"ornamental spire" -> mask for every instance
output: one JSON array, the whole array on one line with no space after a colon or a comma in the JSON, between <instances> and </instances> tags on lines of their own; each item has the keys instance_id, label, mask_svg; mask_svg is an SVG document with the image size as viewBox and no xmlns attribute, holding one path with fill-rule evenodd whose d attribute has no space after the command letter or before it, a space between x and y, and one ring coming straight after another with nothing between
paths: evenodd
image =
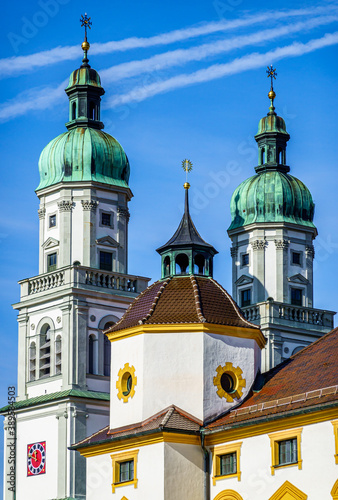
<instances>
[{"instance_id":1,"label":"ornamental spire","mask_svg":"<svg viewBox=\"0 0 338 500\"><path fill-rule=\"evenodd\" d=\"M89 67L88 62L87 53L90 47L90 45L88 41L87 40L87 28L91 30L92 21L91 23L91 18L87 16L86 12L85 15L81 15L80 22L82 27L86 28L85 29L85 34L84 41L81 46L84 52L84 56L82 62L82 67Z\"/></svg>"},{"instance_id":2,"label":"ornamental spire","mask_svg":"<svg viewBox=\"0 0 338 500\"><path fill-rule=\"evenodd\" d=\"M269 66L267 66L266 74L267 72L267 77L271 79L271 87L268 96L270 100L269 114L273 114L275 109L273 102L276 96L276 94L274 91L273 84L273 80L276 79L277 73L275 67L274 69L272 63L269 68Z\"/></svg>"}]
</instances>

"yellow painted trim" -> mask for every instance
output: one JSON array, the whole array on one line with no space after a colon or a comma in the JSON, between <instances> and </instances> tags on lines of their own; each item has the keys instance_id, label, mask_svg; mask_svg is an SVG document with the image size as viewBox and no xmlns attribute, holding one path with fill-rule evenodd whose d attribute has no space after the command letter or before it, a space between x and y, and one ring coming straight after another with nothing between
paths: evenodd
<instances>
[{"instance_id":1,"label":"yellow painted trim","mask_svg":"<svg viewBox=\"0 0 338 500\"><path fill-rule=\"evenodd\" d=\"M333 499L334 500L338 500L338 480L337 480L334 485L331 491L331 495Z\"/></svg>"},{"instance_id":2,"label":"yellow painted trim","mask_svg":"<svg viewBox=\"0 0 338 500\"><path fill-rule=\"evenodd\" d=\"M333 430L335 439L335 456L334 454L335 459L335 463L338 464L338 420L331 422L333 426Z\"/></svg>"},{"instance_id":3,"label":"yellow painted trim","mask_svg":"<svg viewBox=\"0 0 338 500\"><path fill-rule=\"evenodd\" d=\"M301 451L301 441L302 427L297 429L293 429L270 434L267 436L270 438L271 452L271 475L275 475L275 470L278 469L298 465L298 469L301 470L302 466ZM297 462L290 464L279 464L279 442L285 440L294 439L295 437L297 440Z\"/></svg>"},{"instance_id":4,"label":"yellow painted trim","mask_svg":"<svg viewBox=\"0 0 338 500\"><path fill-rule=\"evenodd\" d=\"M112 493L115 493L115 488L130 485L134 485L134 488L137 488L137 482L138 484L137 475L137 462L139 450L133 450L123 453L115 454L111 455L113 476L112 483ZM124 482L120 482L119 477L120 479L120 467L121 463L133 460L134 464L134 476L133 480Z\"/></svg>"},{"instance_id":5,"label":"yellow painted trim","mask_svg":"<svg viewBox=\"0 0 338 500\"><path fill-rule=\"evenodd\" d=\"M241 496L236 492L233 490L225 490L221 492L213 499L216 500L243 500Z\"/></svg>"},{"instance_id":6,"label":"yellow painted trim","mask_svg":"<svg viewBox=\"0 0 338 500\"><path fill-rule=\"evenodd\" d=\"M319 409L318 411L311 413L302 413L296 416L289 417L281 415L281 417L273 421L260 423L252 422L247 426L243 426L233 429L227 429L210 435L206 435L206 446L213 446L219 444L260 435L276 431L289 429L301 426L309 425L326 421L331 420L337 416L337 408L323 409ZM257 411L257 416L260 414Z\"/></svg>"},{"instance_id":7,"label":"yellow painted trim","mask_svg":"<svg viewBox=\"0 0 338 500\"><path fill-rule=\"evenodd\" d=\"M269 500L283 500L291 498L294 500L307 500L308 496L288 481L285 481L281 487L271 496Z\"/></svg>"},{"instance_id":8,"label":"yellow painted trim","mask_svg":"<svg viewBox=\"0 0 338 500\"><path fill-rule=\"evenodd\" d=\"M82 456L89 457L96 456L107 453L125 450L135 447L147 446L165 442L200 446L200 438L199 436L176 433L163 432L150 435L142 436L119 440L119 441L104 443L87 448L81 449L77 449Z\"/></svg>"},{"instance_id":9,"label":"yellow painted trim","mask_svg":"<svg viewBox=\"0 0 338 500\"><path fill-rule=\"evenodd\" d=\"M112 332L106 334L109 340L112 342L137 335L149 333L166 333L189 332L199 332L243 338L255 340L260 348L264 348L266 341L265 337L259 329L255 329L231 326L223 325L218 325L206 323L182 323L178 324L158 324L154 325L150 324L145 324Z\"/></svg>"},{"instance_id":10,"label":"yellow painted trim","mask_svg":"<svg viewBox=\"0 0 338 500\"><path fill-rule=\"evenodd\" d=\"M135 375L135 370L134 366L130 366L129 363L125 363L124 367L119 370L118 375L118 379L116 382L116 388L118 389L117 396L120 400L122 399L124 403L128 402L128 399L133 397L135 394L135 387L137 384L137 378ZM127 386L127 382L130 375L132 378L131 391L126 395Z\"/></svg>"},{"instance_id":11,"label":"yellow painted trim","mask_svg":"<svg viewBox=\"0 0 338 500\"><path fill-rule=\"evenodd\" d=\"M240 367L233 368L233 363L227 362L224 366L219 365L216 370L217 374L213 379L213 383L216 388L217 386L217 395L221 398L226 398L227 402L232 403L234 399L238 399L242 396L243 392L243 388L246 387L246 380L241 377L243 372ZM222 387L221 382L221 378L224 373L228 374L232 379L234 383L234 389L231 393L227 393Z\"/></svg>"},{"instance_id":12,"label":"yellow painted trim","mask_svg":"<svg viewBox=\"0 0 338 500\"><path fill-rule=\"evenodd\" d=\"M214 487L216 485L216 481L230 478L237 477L238 481L242 480L241 479L240 458L242 442L237 443L229 444L228 445L216 447L212 449L213 473L212 481ZM220 460L221 456L226 455L224 454L236 453L236 464L237 472L233 474L224 475L220 476Z\"/></svg>"}]
</instances>

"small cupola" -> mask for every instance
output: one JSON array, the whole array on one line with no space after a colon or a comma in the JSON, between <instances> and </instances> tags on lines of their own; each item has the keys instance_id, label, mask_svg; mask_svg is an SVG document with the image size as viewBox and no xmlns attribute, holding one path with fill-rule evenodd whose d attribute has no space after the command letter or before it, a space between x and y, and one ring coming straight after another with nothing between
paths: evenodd
<instances>
[{"instance_id":1,"label":"small cupola","mask_svg":"<svg viewBox=\"0 0 338 500\"><path fill-rule=\"evenodd\" d=\"M189 201L188 192L191 185L187 182L184 183L185 195L185 200L184 213L180 223L176 231L172 237L167 243L156 250L161 256L161 279L171 276L180 275L200 275L209 277L213 277L213 256L218 253L213 246L204 241L198 232L191 218L189 211ZM183 168L192 168L190 160L183 160Z\"/></svg>"},{"instance_id":2,"label":"small cupola","mask_svg":"<svg viewBox=\"0 0 338 500\"><path fill-rule=\"evenodd\" d=\"M255 169L257 173L266 170L277 170L286 173L290 171L290 167L286 163L286 147L290 137L287 131L284 119L278 116L275 111L274 102L276 94L273 88L273 80L277 75L276 71L272 66L267 69L268 76L271 78L271 87L268 96L270 100L269 113L259 121L258 132L255 137L259 150L259 158L258 165Z\"/></svg>"},{"instance_id":3,"label":"small cupola","mask_svg":"<svg viewBox=\"0 0 338 500\"><path fill-rule=\"evenodd\" d=\"M70 130L77 127L103 129L104 126L100 119L100 109L101 97L105 92L101 84L100 76L97 71L90 67L88 57L88 52L90 45L87 39L87 28L90 28L91 22L85 13L81 20L82 24L85 28L85 37L81 46L84 53L81 66L71 73L68 86L65 90L69 99L69 121L66 125L67 129Z\"/></svg>"}]
</instances>

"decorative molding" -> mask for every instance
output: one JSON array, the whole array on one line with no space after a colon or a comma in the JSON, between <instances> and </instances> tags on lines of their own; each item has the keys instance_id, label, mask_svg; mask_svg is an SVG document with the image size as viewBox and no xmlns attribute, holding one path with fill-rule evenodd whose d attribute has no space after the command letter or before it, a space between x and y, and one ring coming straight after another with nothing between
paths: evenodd
<instances>
[{"instance_id":1,"label":"decorative molding","mask_svg":"<svg viewBox=\"0 0 338 500\"><path fill-rule=\"evenodd\" d=\"M57 323L60 324L61 322L61 318L59 315L56 319Z\"/></svg>"},{"instance_id":2,"label":"decorative molding","mask_svg":"<svg viewBox=\"0 0 338 500\"><path fill-rule=\"evenodd\" d=\"M35 329L35 325L33 322L31 325L31 330L34 330Z\"/></svg>"},{"instance_id":3,"label":"decorative molding","mask_svg":"<svg viewBox=\"0 0 338 500\"><path fill-rule=\"evenodd\" d=\"M38 215L39 219L44 219L46 214L46 208L44 207L39 209L38 210Z\"/></svg>"},{"instance_id":4,"label":"decorative molding","mask_svg":"<svg viewBox=\"0 0 338 500\"><path fill-rule=\"evenodd\" d=\"M251 277L246 275L242 275L235 283L236 287L237 286L243 285L250 284L255 280Z\"/></svg>"},{"instance_id":5,"label":"decorative molding","mask_svg":"<svg viewBox=\"0 0 338 500\"><path fill-rule=\"evenodd\" d=\"M288 278L288 281L292 283L303 284L308 284L309 282L309 280L307 279L302 275L298 273L298 274L295 275Z\"/></svg>"},{"instance_id":6,"label":"decorative molding","mask_svg":"<svg viewBox=\"0 0 338 500\"><path fill-rule=\"evenodd\" d=\"M271 475L275 475L275 470L292 465L298 466L298 470L302 470L301 445L301 436L303 428L301 427L297 429L294 429L278 432L271 434L267 434L270 439L271 451ZM280 441L286 440L290 440L293 439L297 439L297 460L291 464L287 463L279 464L279 445ZM271 498L270 500L276 500L284 496L277 496L279 489ZM297 498L301 499L303 497L294 497L296 500ZM286 483L281 487L281 488L285 487ZM283 494L285 493L283 490Z\"/></svg>"},{"instance_id":7,"label":"decorative molding","mask_svg":"<svg viewBox=\"0 0 338 500\"><path fill-rule=\"evenodd\" d=\"M230 248L230 253L232 258L234 258L235 256L235 259L238 255L238 246L234 246Z\"/></svg>"},{"instance_id":8,"label":"decorative molding","mask_svg":"<svg viewBox=\"0 0 338 500\"><path fill-rule=\"evenodd\" d=\"M219 365L216 370L217 374L213 379L213 383L217 390L217 395L221 398L225 398L228 403L232 403L236 399L240 399L243 394L243 390L246 386L246 380L242 376L243 370L239 367L235 368L231 362L227 362L224 366ZM231 378L233 382L233 390L230 392L226 392L222 385L222 378L223 374L227 374Z\"/></svg>"},{"instance_id":9,"label":"decorative molding","mask_svg":"<svg viewBox=\"0 0 338 500\"><path fill-rule=\"evenodd\" d=\"M213 470L213 475L212 479L213 483L213 486L216 486L216 481L236 477L240 482L241 478L240 457L241 452L242 440L241 442L229 444L217 447L212 450ZM229 454L233 454L234 452L236 455L236 472L224 475L221 475L221 456ZM241 499L241 497L227 495L218 497L220 496L215 497L225 500L234 499L234 500Z\"/></svg>"},{"instance_id":10,"label":"decorative molding","mask_svg":"<svg viewBox=\"0 0 338 500\"><path fill-rule=\"evenodd\" d=\"M274 240L275 244L277 250L287 250L290 242L287 240L276 240L276 239Z\"/></svg>"},{"instance_id":11,"label":"decorative molding","mask_svg":"<svg viewBox=\"0 0 338 500\"><path fill-rule=\"evenodd\" d=\"M54 238L50 237L43 243L42 248L44 248L45 249L54 247L59 245L59 241Z\"/></svg>"},{"instance_id":12,"label":"decorative molding","mask_svg":"<svg viewBox=\"0 0 338 500\"><path fill-rule=\"evenodd\" d=\"M124 367L119 370L118 375L118 379L116 382L116 389L118 390L117 395L118 399L122 399L124 403L127 403L129 398L132 398L135 394L135 387L137 384L137 378L135 375L135 367L128 364L130 363L125 363Z\"/></svg>"},{"instance_id":13,"label":"decorative molding","mask_svg":"<svg viewBox=\"0 0 338 500\"><path fill-rule=\"evenodd\" d=\"M67 200L64 200L57 202L58 208L60 212L70 212L74 206L74 202Z\"/></svg>"},{"instance_id":14,"label":"decorative molding","mask_svg":"<svg viewBox=\"0 0 338 500\"><path fill-rule=\"evenodd\" d=\"M267 245L267 241L263 240L258 240L258 239L251 242L252 249L255 251L260 250L264 250Z\"/></svg>"},{"instance_id":15,"label":"decorative molding","mask_svg":"<svg viewBox=\"0 0 338 500\"><path fill-rule=\"evenodd\" d=\"M113 238L110 236L105 236L96 240L96 243L100 245L105 246L117 248L120 246L118 242Z\"/></svg>"},{"instance_id":16,"label":"decorative molding","mask_svg":"<svg viewBox=\"0 0 338 500\"><path fill-rule=\"evenodd\" d=\"M315 256L315 250L313 245L310 245L306 246L306 257L309 257L313 259Z\"/></svg>"},{"instance_id":17,"label":"decorative molding","mask_svg":"<svg viewBox=\"0 0 338 500\"><path fill-rule=\"evenodd\" d=\"M309 497L308 496L288 481L285 481L283 485L271 496L269 500L281 500L285 498L291 498L295 500L305 500Z\"/></svg>"},{"instance_id":18,"label":"decorative molding","mask_svg":"<svg viewBox=\"0 0 338 500\"><path fill-rule=\"evenodd\" d=\"M81 200L81 203L84 211L90 211L95 212L99 203L98 201L94 200Z\"/></svg>"},{"instance_id":19,"label":"decorative molding","mask_svg":"<svg viewBox=\"0 0 338 500\"><path fill-rule=\"evenodd\" d=\"M128 207L117 206L117 213L119 218L123 217L126 218L127 222L128 223L130 219L130 213Z\"/></svg>"}]
</instances>

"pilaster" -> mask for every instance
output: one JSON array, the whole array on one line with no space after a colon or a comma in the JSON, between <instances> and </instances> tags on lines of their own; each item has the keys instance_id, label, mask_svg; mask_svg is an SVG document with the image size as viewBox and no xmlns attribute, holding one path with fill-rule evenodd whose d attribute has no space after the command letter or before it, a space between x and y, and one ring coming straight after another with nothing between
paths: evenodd
<instances>
[{"instance_id":1,"label":"pilaster","mask_svg":"<svg viewBox=\"0 0 338 500\"><path fill-rule=\"evenodd\" d=\"M254 302L261 302L265 300L265 256L264 254L267 243L265 239L255 239L251 241L251 245L253 252L253 275L255 279L254 282Z\"/></svg>"},{"instance_id":2,"label":"pilaster","mask_svg":"<svg viewBox=\"0 0 338 500\"><path fill-rule=\"evenodd\" d=\"M72 219L72 211L74 204L71 200L62 200L57 203L59 212L60 228L60 250L58 267L63 267L71 264L72 246L72 229L71 225Z\"/></svg>"},{"instance_id":3,"label":"pilaster","mask_svg":"<svg viewBox=\"0 0 338 500\"><path fill-rule=\"evenodd\" d=\"M282 302L287 302L288 298L288 283L287 279L288 275L288 255L289 241L284 239L275 239L274 241L276 249L276 297L273 297L275 301Z\"/></svg>"},{"instance_id":4,"label":"pilaster","mask_svg":"<svg viewBox=\"0 0 338 500\"><path fill-rule=\"evenodd\" d=\"M86 200L82 199L81 202L83 210L83 265L90 267L96 267L96 251L95 253L96 245L95 241L96 239L95 235L96 227L96 213L99 202L95 200Z\"/></svg>"},{"instance_id":5,"label":"pilaster","mask_svg":"<svg viewBox=\"0 0 338 500\"><path fill-rule=\"evenodd\" d=\"M39 272L41 275L44 271L44 252L42 246L45 240L45 223L46 209L43 203L45 201L43 199L43 202L41 200L40 207L38 210L39 222Z\"/></svg>"},{"instance_id":6,"label":"pilaster","mask_svg":"<svg viewBox=\"0 0 338 500\"><path fill-rule=\"evenodd\" d=\"M237 293L237 288L235 284L237 280L238 276L237 275L237 266L236 264L238 256L238 249L237 242L233 242L233 244L231 248L230 247L230 252L232 260L232 295L235 299L236 301Z\"/></svg>"},{"instance_id":7,"label":"pilaster","mask_svg":"<svg viewBox=\"0 0 338 500\"><path fill-rule=\"evenodd\" d=\"M29 364L28 355L28 339L29 317L26 311L22 311L17 318L19 331L18 336L19 341L18 344L18 373L17 392L17 396L19 400L26 399L26 383L28 375Z\"/></svg>"},{"instance_id":8,"label":"pilaster","mask_svg":"<svg viewBox=\"0 0 338 500\"><path fill-rule=\"evenodd\" d=\"M119 205L117 208L117 216L118 240L119 246L117 249L117 271L123 273L127 273L128 271L127 259L128 251L128 225L130 217L129 210L127 206Z\"/></svg>"},{"instance_id":9,"label":"pilaster","mask_svg":"<svg viewBox=\"0 0 338 500\"><path fill-rule=\"evenodd\" d=\"M315 252L314 247L311 243L310 245L306 245L305 253L306 269L307 278L309 282L308 286L307 287L308 305L309 307L313 307L313 260L315 256Z\"/></svg>"}]
</instances>

